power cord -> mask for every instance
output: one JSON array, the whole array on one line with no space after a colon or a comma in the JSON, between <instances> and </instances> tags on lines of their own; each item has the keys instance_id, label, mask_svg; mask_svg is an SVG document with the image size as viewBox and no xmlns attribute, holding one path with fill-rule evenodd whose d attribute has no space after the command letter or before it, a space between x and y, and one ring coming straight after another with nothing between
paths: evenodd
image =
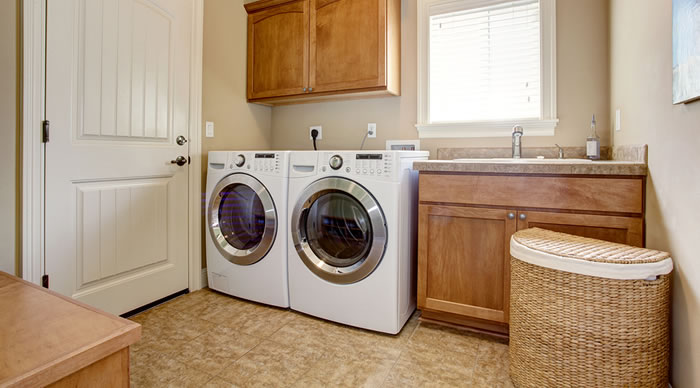
<instances>
[{"instance_id":1,"label":"power cord","mask_svg":"<svg viewBox=\"0 0 700 388\"><path fill-rule=\"evenodd\" d=\"M311 135L313 143L313 147L315 151L317 150L317 146L316 141L319 134L318 130L316 129L314 129L311 131Z\"/></svg>"},{"instance_id":2,"label":"power cord","mask_svg":"<svg viewBox=\"0 0 700 388\"><path fill-rule=\"evenodd\" d=\"M368 130L365 134L361 143L360 151L361 150L363 150L364 144L369 135L373 135L374 133L375 132L371 131Z\"/></svg>"}]
</instances>

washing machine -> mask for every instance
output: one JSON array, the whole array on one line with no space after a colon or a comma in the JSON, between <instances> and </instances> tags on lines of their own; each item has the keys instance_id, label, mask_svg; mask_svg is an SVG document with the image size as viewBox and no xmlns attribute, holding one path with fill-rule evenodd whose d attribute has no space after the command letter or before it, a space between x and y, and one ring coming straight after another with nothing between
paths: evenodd
<instances>
[{"instance_id":1,"label":"washing machine","mask_svg":"<svg viewBox=\"0 0 700 388\"><path fill-rule=\"evenodd\" d=\"M414 161L428 159L428 151L322 151L318 152L293 152L290 156L289 189L289 229L288 262L290 305L292 309L314 316L366 329L394 334L398 333L416 308L416 295L417 173L411 169Z\"/></svg>"},{"instance_id":2,"label":"washing machine","mask_svg":"<svg viewBox=\"0 0 700 388\"><path fill-rule=\"evenodd\" d=\"M209 287L220 292L257 302L282 307L289 307L287 275L287 193L289 152L253 151L227 152L209 152L206 197L206 256Z\"/></svg>"}]
</instances>

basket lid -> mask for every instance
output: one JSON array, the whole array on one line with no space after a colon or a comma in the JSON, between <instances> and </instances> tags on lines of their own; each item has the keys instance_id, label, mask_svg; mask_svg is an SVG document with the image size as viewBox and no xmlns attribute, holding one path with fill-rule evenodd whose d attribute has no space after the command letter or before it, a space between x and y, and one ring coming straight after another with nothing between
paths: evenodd
<instances>
[{"instance_id":1,"label":"basket lid","mask_svg":"<svg viewBox=\"0 0 700 388\"><path fill-rule=\"evenodd\" d=\"M517 259L548 268L586 275L617 279L651 279L671 272L673 265L669 253L660 251L636 247L546 230L538 228L531 228L514 233L511 239L511 255Z\"/></svg>"}]
</instances>

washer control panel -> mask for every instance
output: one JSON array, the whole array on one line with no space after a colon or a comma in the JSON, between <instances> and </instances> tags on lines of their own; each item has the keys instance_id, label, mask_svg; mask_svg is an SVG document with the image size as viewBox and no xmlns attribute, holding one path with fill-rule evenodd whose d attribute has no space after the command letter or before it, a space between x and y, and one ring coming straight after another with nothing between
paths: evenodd
<instances>
[{"instance_id":1,"label":"washer control panel","mask_svg":"<svg viewBox=\"0 0 700 388\"><path fill-rule=\"evenodd\" d=\"M229 166L232 169L237 169L249 171L272 173L274 174L281 173L281 167L280 154L273 152L268 153L254 152L239 152L237 153L232 153L231 156Z\"/></svg>"},{"instance_id":2,"label":"washer control panel","mask_svg":"<svg viewBox=\"0 0 700 388\"><path fill-rule=\"evenodd\" d=\"M394 160L392 152L375 152L370 151L366 152L356 152L326 153L320 162L320 171L323 173L341 173L360 176L383 177L390 177L393 173Z\"/></svg>"}]
</instances>

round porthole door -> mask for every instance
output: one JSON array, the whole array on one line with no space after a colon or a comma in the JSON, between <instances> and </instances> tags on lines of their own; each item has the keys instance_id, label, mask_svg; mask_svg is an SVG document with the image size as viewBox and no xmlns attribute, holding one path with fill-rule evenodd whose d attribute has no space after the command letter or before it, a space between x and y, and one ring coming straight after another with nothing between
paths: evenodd
<instances>
[{"instance_id":1,"label":"round porthole door","mask_svg":"<svg viewBox=\"0 0 700 388\"><path fill-rule=\"evenodd\" d=\"M387 235L386 221L380 206L371 194L356 182L342 178L325 178L311 184L302 194L300 200L293 210L291 223L293 240L296 250L304 264L319 277L333 283L344 284L354 283L363 279L374 271L381 261L385 250Z\"/></svg>"},{"instance_id":2,"label":"round porthole door","mask_svg":"<svg viewBox=\"0 0 700 388\"><path fill-rule=\"evenodd\" d=\"M277 229L277 215L273 200L270 194L263 184L248 174L233 174L224 178L218 183L213 191L208 209L209 219L208 227L215 246L224 258L235 264L242 265L248 265L256 263L268 253L274 242Z\"/></svg>"}]
</instances>

